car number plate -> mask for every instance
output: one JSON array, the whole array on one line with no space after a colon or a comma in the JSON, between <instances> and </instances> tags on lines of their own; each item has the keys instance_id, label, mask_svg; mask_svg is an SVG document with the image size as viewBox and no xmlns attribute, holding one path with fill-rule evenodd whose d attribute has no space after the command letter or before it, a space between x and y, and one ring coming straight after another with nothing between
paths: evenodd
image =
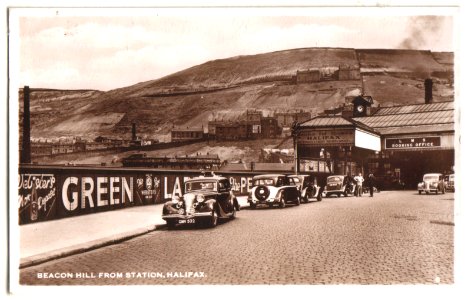
<instances>
[{"instance_id":1,"label":"car number plate","mask_svg":"<svg viewBox=\"0 0 471 300\"><path fill-rule=\"evenodd\" d=\"M181 219L183 220L179 220L179 224L193 224L195 223L195 219Z\"/></svg>"}]
</instances>

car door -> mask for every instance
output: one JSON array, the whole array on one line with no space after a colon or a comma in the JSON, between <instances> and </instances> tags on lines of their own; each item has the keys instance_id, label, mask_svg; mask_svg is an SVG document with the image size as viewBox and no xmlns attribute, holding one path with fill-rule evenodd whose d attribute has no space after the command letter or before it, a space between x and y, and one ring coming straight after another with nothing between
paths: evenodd
<instances>
[{"instance_id":1,"label":"car door","mask_svg":"<svg viewBox=\"0 0 471 300\"><path fill-rule=\"evenodd\" d=\"M298 197L298 188L294 179L294 178L290 177L292 178L288 178L288 183L289 187L287 188L289 191L289 198L292 202L293 201Z\"/></svg>"},{"instance_id":2,"label":"car door","mask_svg":"<svg viewBox=\"0 0 471 300\"><path fill-rule=\"evenodd\" d=\"M218 200L220 206L224 211L225 213L232 212L233 208L233 203L231 203L230 194L231 187L230 184L229 180L225 179L218 181L218 189L217 202Z\"/></svg>"}]
</instances>

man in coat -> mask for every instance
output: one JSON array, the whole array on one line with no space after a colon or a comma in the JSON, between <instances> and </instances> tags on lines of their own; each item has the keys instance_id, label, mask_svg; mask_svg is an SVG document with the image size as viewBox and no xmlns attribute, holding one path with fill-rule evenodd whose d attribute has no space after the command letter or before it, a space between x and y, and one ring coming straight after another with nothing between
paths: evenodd
<instances>
[{"instance_id":1,"label":"man in coat","mask_svg":"<svg viewBox=\"0 0 471 300\"><path fill-rule=\"evenodd\" d=\"M370 194L370 197L373 197L375 183L375 179L373 174L371 172L368 176L368 186Z\"/></svg>"}]
</instances>

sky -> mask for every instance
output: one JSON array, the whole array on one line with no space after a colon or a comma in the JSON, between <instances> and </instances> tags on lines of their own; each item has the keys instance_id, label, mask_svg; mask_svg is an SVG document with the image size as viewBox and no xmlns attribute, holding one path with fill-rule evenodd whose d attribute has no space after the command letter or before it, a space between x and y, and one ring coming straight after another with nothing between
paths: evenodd
<instances>
[{"instance_id":1,"label":"sky","mask_svg":"<svg viewBox=\"0 0 471 300\"><path fill-rule=\"evenodd\" d=\"M141 14L108 14L98 11L91 15L87 12L67 13L26 14L18 17L18 61L18 79L20 86L26 85L37 88L82 89L95 89L105 91L159 78L208 61L242 55L249 55L287 49L310 47L377 48L395 48L440 51L453 51L453 16L396 15L388 16L371 14L355 15L336 14L318 15L312 12L291 14L257 12L231 14L227 9L223 13L175 12L168 14L158 12Z\"/></svg>"}]
</instances>

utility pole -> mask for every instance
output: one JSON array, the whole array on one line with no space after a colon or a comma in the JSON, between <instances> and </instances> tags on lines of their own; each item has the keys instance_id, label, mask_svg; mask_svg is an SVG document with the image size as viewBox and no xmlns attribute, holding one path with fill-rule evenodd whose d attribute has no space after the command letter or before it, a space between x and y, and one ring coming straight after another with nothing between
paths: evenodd
<instances>
[{"instance_id":1,"label":"utility pole","mask_svg":"<svg viewBox=\"0 0 471 300\"><path fill-rule=\"evenodd\" d=\"M29 86L24 86L23 92L24 96L23 109L23 130L22 149L20 159L20 163L31 163L31 156L30 127L30 90Z\"/></svg>"},{"instance_id":2,"label":"utility pole","mask_svg":"<svg viewBox=\"0 0 471 300\"><path fill-rule=\"evenodd\" d=\"M292 138L293 136L294 150L294 159L295 165L294 169L296 176L299 172L299 166L298 147L298 137L299 131L298 133L299 127L299 123L296 121L294 121L292 125L291 132Z\"/></svg>"}]
</instances>

